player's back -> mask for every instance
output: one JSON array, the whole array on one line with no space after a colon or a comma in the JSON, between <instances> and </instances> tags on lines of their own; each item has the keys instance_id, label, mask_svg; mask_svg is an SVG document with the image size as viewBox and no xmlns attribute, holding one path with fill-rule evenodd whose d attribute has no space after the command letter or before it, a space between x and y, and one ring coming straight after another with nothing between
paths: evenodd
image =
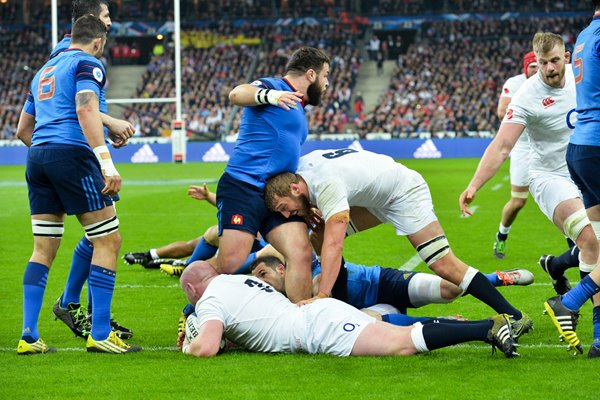
<instances>
[{"instance_id":1,"label":"player's back","mask_svg":"<svg viewBox=\"0 0 600 400\"><path fill-rule=\"evenodd\" d=\"M573 70L575 75L577 112L577 121L573 135L570 141L575 144L600 146L600 79L597 79L600 75L600 16L595 16L591 24L578 35L573 55Z\"/></svg>"},{"instance_id":2,"label":"player's back","mask_svg":"<svg viewBox=\"0 0 600 400\"><path fill-rule=\"evenodd\" d=\"M267 179L282 172L292 172L296 170L300 156L300 148L308 134L308 124L303 107L299 102L296 109L286 110L278 106L268 105L261 105L244 108L236 146L225 170L228 173L236 179L249 183L262 189ZM252 83L257 87L288 91L296 91L285 79L267 78L262 78Z\"/></svg>"},{"instance_id":3,"label":"player's back","mask_svg":"<svg viewBox=\"0 0 600 400\"><path fill-rule=\"evenodd\" d=\"M32 141L32 147L46 143L65 144L84 146L88 145L78 121L75 98L78 90L83 88L77 82L96 81L96 85L103 87L105 80L104 70L100 62L92 56L78 49L69 49L49 60L36 74L31 84L31 93L35 108L35 117L36 121Z\"/></svg>"},{"instance_id":4,"label":"player's back","mask_svg":"<svg viewBox=\"0 0 600 400\"><path fill-rule=\"evenodd\" d=\"M283 295L264 282L257 278L241 275L219 275L213 279L196 306L196 313L201 324L205 321L217 319L223 321L226 337L239 345L254 351L263 352L294 352L299 349L293 332L302 332L303 321L300 317L299 307L293 304Z\"/></svg>"},{"instance_id":5,"label":"player's back","mask_svg":"<svg viewBox=\"0 0 600 400\"><path fill-rule=\"evenodd\" d=\"M337 150L316 150L302 157L297 171L307 182L312 203L316 204L324 214L326 220L330 217L329 208L326 204L328 198L335 198L342 194L346 197L350 206L376 207L384 206L394 194L392 190L400 186L404 188L413 187L414 181L408 177L415 172L396 162L391 157L363 150L345 149ZM395 179L390 174L400 170L405 174L404 179Z\"/></svg>"}]
</instances>

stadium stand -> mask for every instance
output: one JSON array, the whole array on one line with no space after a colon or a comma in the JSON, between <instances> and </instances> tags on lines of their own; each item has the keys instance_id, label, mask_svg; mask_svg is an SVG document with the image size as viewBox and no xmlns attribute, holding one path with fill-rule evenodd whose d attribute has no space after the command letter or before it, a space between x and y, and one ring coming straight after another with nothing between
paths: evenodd
<instances>
[{"instance_id":1,"label":"stadium stand","mask_svg":"<svg viewBox=\"0 0 600 400\"><path fill-rule=\"evenodd\" d=\"M200 139L219 139L238 130L240 114L232 108L227 99L228 90L249 78L254 60L257 67L250 77L271 76L282 72L287 55L302 44L322 48L332 56L331 86L321 106L307 110L311 134L354 132L363 136L371 132L389 132L395 137L451 136L470 136L482 131L485 136L494 133L498 125L495 110L499 87L507 77L520 72L520 57L528 48L532 35L539 30L561 32L569 45L573 43L576 34L589 18L564 16L500 19L496 17L462 21L445 21L425 16L417 31L417 44L407 45L397 59L397 68L388 87L373 110L366 110L364 101L355 91L357 76L363 62L363 47L372 31L367 31L366 20L337 10L352 6L352 1L275 1L279 17L318 12L336 15L319 23L308 18L301 24L288 20L247 22L241 25L231 19L209 24L184 24L182 62L182 99L187 126L192 135ZM34 25L2 24L0 54L0 139L14 139L18 117L33 74L46 58L49 51L49 30ZM163 54L152 57L137 92L132 97L174 97L173 50L168 45ZM375 0L361 3L372 13L432 13L449 5L463 11L484 11L483 1L396 1ZM167 134L174 111L174 105L145 104L128 107L124 115L139 127L140 136L159 136ZM154 0L147 2L132 0L118 3L117 18L168 19L172 0ZM494 1L494 11L502 11L514 5L516 10L576 10L582 7L577 1L526 1ZM189 18L203 17L208 9L220 14L228 1L201 0L193 2L182 1L182 12ZM265 18L274 12L261 6L272 1L255 0L250 12L242 7L229 17ZM0 7L0 21L19 21L19 7Z\"/></svg>"}]
</instances>

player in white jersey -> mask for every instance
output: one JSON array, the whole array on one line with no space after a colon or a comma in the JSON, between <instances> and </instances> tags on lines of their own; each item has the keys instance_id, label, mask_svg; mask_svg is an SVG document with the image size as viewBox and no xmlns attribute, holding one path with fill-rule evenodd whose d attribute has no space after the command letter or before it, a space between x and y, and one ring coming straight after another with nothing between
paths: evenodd
<instances>
[{"instance_id":1,"label":"player in white jersey","mask_svg":"<svg viewBox=\"0 0 600 400\"><path fill-rule=\"evenodd\" d=\"M332 289L340 270L344 236L388 222L394 226L397 234L406 236L424 261L434 272L490 306L497 312L513 316L512 324L517 337L531 329L532 321L528 316L511 305L485 277L481 272L467 265L454 255L434 212L431 195L427 184L420 174L384 155L350 149L318 150L301 157L297 173L283 173L270 178L265 189L265 201L268 208L281 213L287 218L294 215L310 217L313 205L320 210L325 222L321 258L322 271L319 294L304 303L331 296Z\"/></svg>"},{"instance_id":2,"label":"player in white jersey","mask_svg":"<svg viewBox=\"0 0 600 400\"><path fill-rule=\"evenodd\" d=\"M323 353L341 356L358 355L410 355L468 341L479 340L499 347L508 358L518 355L507 314L498 315L488 320L447 323L416 324L409 327L401 327L378 321L347 304L335 299L323 299L301 307L290 302L286 297L258 278L240 275L219 275L211 265L203 261L198 261L189 265L182 274L180 283L190 303L196 304L195 313L188 317L178 343L184 353L200 357L209 357L218 354L223 336L239 346L258 352L313 353Z\"/></svg>"},{"instance_id":3,"label":"player in white jersey","mask_svg":"<svg viewBox=\"0 0 600 400\"><path fill-rule=\"evenodd\" d=\"M499 229L496 235L495 241L493 249L495 257L503 259L506 253L506 242L511 227L519 212L525 205L528 197L529 173L529 156L530 150L528 137L526 131L520 137L510 154L510 168L511 198L503 207ZM536 73L538 68L534 53L533 51L526 53L523 59L523 73L512 77L507 80L503 86L499 100L497 110L497 114L501 121L504 117L508 106L511 101L513 96L525 81Z\"/></svg>"},{"instance_id":4,"label":"player in white jersey","mask_svg":"<svg viewBox=\"0 0 600 400\"><path fill-rule=\"evenodd\" d=\"M496 137L488 147L468 187L460 196L459 203L463 213L471 214L467 206L473 201L478 190L494 176L521 134L527 128L532 150L530 168L530 191L542 211L561 231L575 242L580 250L579 265L581 272L592 271L598 258L598 244L593 230L586 215L579 191L571 179L566 165L565 154L571 133L568 119L575 106L575 83L572 69L566 65L570 57L561 36L550 33L539 33L534 36L533 45L540 71L522 86L512 100ZM582 348L576 336L571 344L575 347Z\"/></svg>"}]
</instances>

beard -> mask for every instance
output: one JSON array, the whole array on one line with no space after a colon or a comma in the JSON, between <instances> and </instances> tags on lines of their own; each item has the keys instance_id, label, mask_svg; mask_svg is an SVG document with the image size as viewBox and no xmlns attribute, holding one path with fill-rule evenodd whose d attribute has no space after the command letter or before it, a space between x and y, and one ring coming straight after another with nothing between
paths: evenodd
<instances>
[{"instance_id":1,"label":"beard","mask_svg":"<svg viewBox=\"0 0 600 400\"><path fill-rule=\"evenodd\" d=\"M302 217L307 216L311 214L311 205L309 200L307 196L303 194L302 193L299 197L300 205L301 205L301 209L299 210L297 215Z\"/></svg>"},{"instance_id":2,"label":"beard","mask_svg":"<svg viewBox=\"0 0 600 400\"><path fill-rule=\"evenodd\" d=\"M308 86L307 91L307 104L314 106L316 106L320 104L324 90L323 88L318 81L315 81Z\"/></svg>"}]
</instances>

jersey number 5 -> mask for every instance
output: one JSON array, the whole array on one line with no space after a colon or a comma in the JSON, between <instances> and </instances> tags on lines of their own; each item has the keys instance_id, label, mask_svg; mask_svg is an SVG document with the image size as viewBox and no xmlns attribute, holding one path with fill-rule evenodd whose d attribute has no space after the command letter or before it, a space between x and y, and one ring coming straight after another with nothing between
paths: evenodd
<instances>
[{"instance_id":1,"label":"jersey number 5","mask_svg":"<svg viewBox=\"0 0 600 400\"><path fill-rule=\"evenodd\" d=\"M52 66L44 69L41 74L38 85L37 95L39 101L42 101L50 99L54 96L55 90L55 77L53 73L56 67Z\"/></svg>"},{"instance_id":2,"label":"jersey number 5","mask_svg":"<svg viewBox=\"0 0 600 400\"><path fill-rule=\"evenodd\" d=\"M580 44L582 45L577 46L574 51L573 62L573 67L575 82L576 84L580 83L583 77L583 60L581 56L581 53L584 47L584 44Z\"/></svg>"}]
</instances>

